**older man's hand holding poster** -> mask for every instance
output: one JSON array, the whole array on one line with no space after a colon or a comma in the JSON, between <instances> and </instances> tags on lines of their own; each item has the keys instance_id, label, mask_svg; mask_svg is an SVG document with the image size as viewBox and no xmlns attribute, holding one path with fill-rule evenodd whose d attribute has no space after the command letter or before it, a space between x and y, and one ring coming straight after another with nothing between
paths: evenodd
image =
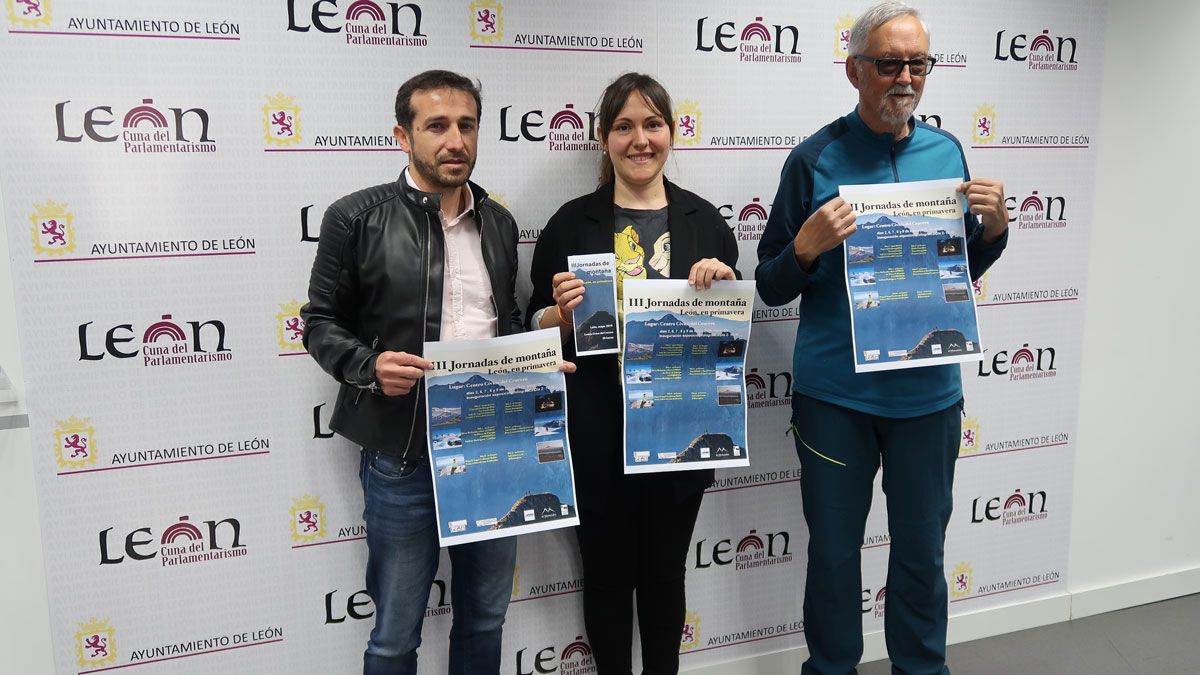
<instances>
[{"instance_id":1,"label":"older man's hand holding poster","mask_svg":"<svg viewBox=\"0 0 1200 675\"><path fill-rule=\"evenodd\" d=\"M845 268L851 318L856 372L909 368L982 359L982 350L967 258L962 198L956 191L961 179L840 186L840 194L856 213L856 231L844 241Z\"/></svg>"},{"instance_id":2,"label":"older man's hand holding poster","mask_svg":"<svg viewBox=\"0 0 1200 675\"><path fill-rule=\"evenodd\" d=\"M560 368L560 338L558 330L550 329L489 339L425 343L424 355L434 366L425 374L430 455L440 544L444 546L578 525L575 492L566 424L565 380Z\"/></svg>"},{"instance_id":3,"label":"older man's hand holding poster","mask_svg":"<svg viewBox=\"0 0 1200 675\"><path fill-rule=\"evenodd\" d=\"M623 299L624 335L623 379L625 395L625 473L643 473L750 465L746 444L746 400L744 370L752 316L754 288L753 281L718 281L705 291L693 288L684 280L625 280Z\"/></svg>"}]
</instances>

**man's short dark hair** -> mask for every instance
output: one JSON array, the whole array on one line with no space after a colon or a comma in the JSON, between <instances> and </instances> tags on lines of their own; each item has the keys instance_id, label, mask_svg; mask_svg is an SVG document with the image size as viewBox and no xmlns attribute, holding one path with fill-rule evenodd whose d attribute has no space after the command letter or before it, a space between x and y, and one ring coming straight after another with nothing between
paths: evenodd
<instances>
[{"instance_id":1,"label":"man's short dark hair","mask_svg":"<svg viewBox=\"0 0 1200 675\"><path fill-rule=\"evenodd\" d=\"M401 85L397 93L395 108L397 123L407 132L411 133L414 114L411 99L415 92L439 89L455 89L471 94L476 104L477 117L481 115L481 96L479 84L462 75L444 70L429 70L414 76Z\"/></svg>"}]
</instances>

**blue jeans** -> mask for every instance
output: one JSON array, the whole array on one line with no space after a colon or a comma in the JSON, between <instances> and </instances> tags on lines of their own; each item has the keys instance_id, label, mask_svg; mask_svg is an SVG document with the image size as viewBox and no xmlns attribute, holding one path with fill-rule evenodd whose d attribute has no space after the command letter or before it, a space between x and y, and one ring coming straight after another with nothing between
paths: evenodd
<instances>
[{"instance_id":1,"label":"blue jeans","mask_svg":"<svg viewBox=\"0 0 1200 675\"><path fill-rule=\"evenodd\" d=\"M952 485L960 438L961 401L941 411L915 418L886 418L857 411L793 393L793 434L801 468L802 505L810 536L803 613L810 658L802 666L802 675L853 675L863 651L861 600L861 549L876 473L882 466L890 537L885 613L885 639L894 675L950 675L945 664L948 596L943 557L945 532L953 508Z\"/></svg>"},{"instance_id":2,"label":"blue jeans","mask_svg":"<svg viewBox=\"0 0 1200 675\"><path fill-rule=\"evenodd\" d=\"M364 492L368 552L366 588L376 607L375 622L364 657L364 674L416 674L422 624L440 558L431 472L426 458L415 464L365 448L361 454L360 477ZM451 602L453 617L449 649L449 674L476 675L500 672L502 629L511 594L516 554L515 537L451 546L449 552L452 567Z\"/></svg>"}]
</instances>

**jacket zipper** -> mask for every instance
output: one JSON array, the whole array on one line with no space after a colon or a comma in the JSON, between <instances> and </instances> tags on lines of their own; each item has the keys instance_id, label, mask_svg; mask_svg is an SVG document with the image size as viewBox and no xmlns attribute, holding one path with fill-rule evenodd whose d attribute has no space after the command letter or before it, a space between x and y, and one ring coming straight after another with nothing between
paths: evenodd
<instances>
[{"instance_id":1,"label":"jacket zipper","mask_svg":"<svg viewBox=\"0 0 1200 675\"><path fill-rule=\"evenodd\" d=\"M370 385L364 387L359 385L359 390L355 398L354 405L357 407L364 392L368 390L377 390L379 385L373 380ZM373 340L370 346L372 350L376 349L380 339L377 335Z\"/></svg>"},{"instance_id":2,"label":"jacket zipper","mask_svg":"<svg viewBox=\"0 0 1200 675\"><path fill-rule=\"evenodd\" d=\"M429 279L431 267L431 244L432 234L429 214L427 212L426 217L427 229L426 233L425 252L424 289L422 299L422 316L421 329L424 337L424 333L427 329L428 299ZM412 448L413 436L415 432L416 418L420 396L420 391L414 398L408 441L401 458L407 461L409 452Z\"/></svg>"}]
</instances>

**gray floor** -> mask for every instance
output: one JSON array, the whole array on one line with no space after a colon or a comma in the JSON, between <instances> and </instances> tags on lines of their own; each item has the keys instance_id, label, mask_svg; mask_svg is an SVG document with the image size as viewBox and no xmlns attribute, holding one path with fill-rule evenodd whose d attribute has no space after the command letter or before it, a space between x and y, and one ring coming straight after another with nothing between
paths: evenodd
<instances>
[{"instance_id":1,"label":"gray floor","mask_svg":"<svg viewBox=\"0 0 1200 675\"><path fill-rule=\"evenodd\" d=\"M949 646L948 665L955 675L1200 675L1200 593L1161 602L990 638ZM889 675L891 666L884 660L859 666L859 675Z\"/></svg>"}]
</instances>

